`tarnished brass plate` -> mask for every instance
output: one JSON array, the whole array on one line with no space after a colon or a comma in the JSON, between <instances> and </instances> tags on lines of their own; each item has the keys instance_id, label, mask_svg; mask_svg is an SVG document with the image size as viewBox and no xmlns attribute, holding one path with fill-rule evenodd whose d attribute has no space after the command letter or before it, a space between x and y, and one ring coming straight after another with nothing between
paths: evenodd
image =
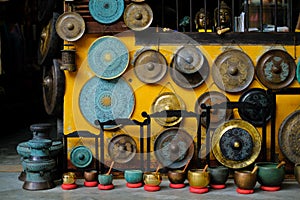
<instances>
[{"instance_id":1,"label":"tarnished brass plate","mask_svg":"<svg viewBox=\"0 0 300 200\"><path fill-rule=\"evenodd\" d=\"M273 49L266 52L259 58L256 68L256 74L261 83L265 86L270 89L281 89L286 87L290 85L293 81L295 77L296 71L296 67L297 67L294 60L288 52L281 50L277 49L277 50Z\"/></svg>"},{"instance_id":2,"label":"tarnished brass plate","mask_svg":"<svg viewBox=\"0 0 300 200\"><path fill-rule=\"evenodd\" d=\"M153 18L153 13L151 7L147 4L143 2L142 3L134 2L132 3L130 3L125 9L123 17L124 19L125 24L131 29L136 31L140 31L145 29L149 27L151 25Z\"/></svg>"},{"instance_id":3,"label":"tarnished brass plate","mask_svg":"<svg viewBox=\"0 0 300 200\"><path fill-rule=\"evenodd\" d=\"M250 85L253 80L255 72L254 66L252 61L248 55L240 50L233 49L224 52L219 55L214 62L212 68L212 76L215 83L219 88L227 92L233 92L231 93L239 92L245 89Z\"/></svg>"},{"instance_id":4,"label":"tarnished brass plate","mask_svg":"<svg viewBox=\"0 0 300 200\"><path fill-rule=\"evenodd\" d=\"M171 128L164 130L156 139L154 145L154 152L157 159L161 164L164 167L175 168L179 168L183 166L193 157L194 151L194 146L193 139L185 130L177 128Z\"/></svg>"},{"instance_id":5,"label":"tarnished brass plate","mask_svg":"<svg viewBox=\"0 0 300 200\"><path fill-rule=\"evenodd\" d=\"M300 134L299 129L300 131L300 110L297 110L292 113L287 117L285 119L281 124L281 125L279 129L278 140L280 148L285 157L289 160L294 163L300 163L300 150L299 146Z\"/></svg>"},{"instance_id":6,"label":"tarnished brass plate","mask_svg":"<svg viewBox=\"0 0 300 200\"><path fill-rule=\"evenodd\" d=\"M236 169L239 168L243 168L250 165L255 161L259 154L261 149L261 138L260 134L256 128L248 122L240 119L235 119L222 123L214 132L212 138L212 147L213 153L217 160L222 164L227 167Z\"/></svg>"}]
</instances>

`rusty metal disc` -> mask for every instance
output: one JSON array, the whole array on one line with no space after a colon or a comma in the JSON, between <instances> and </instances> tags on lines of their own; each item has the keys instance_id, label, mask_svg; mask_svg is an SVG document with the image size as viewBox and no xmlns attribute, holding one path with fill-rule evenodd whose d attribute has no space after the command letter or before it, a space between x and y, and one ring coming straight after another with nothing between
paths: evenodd
<instances>
[{"instance_id":1,"label":"rusty metal disc","mask_svg":"<svg viewBox=\"0 0 300 200\"><path fill-rule=\"evenodd\" d=\"M219 162L225 166L236 169L239 168L243 168L250 165L255 161L259 154L261 149L261 137L258 131L253 125L246 121L239 119L235 119L222 123L214 132L212 138L212 147L213 153L216 158Z\"/></svg>"},{"instance_id":2,"label":"rusty metal disc","mask_svg":"<svg viewBox=\"0 0 300 200\"><path fill-rule=\"evenodd\" d=\"M201 108L201 104L204 104L212 107L210 111L210 121L209 128L215 128L221 123L230 119L233 115L233 110L231 109L226 109L226 104L224 104L225 106L223 110L223 108L219 109L214 109L214 105L223 103L230 102L230 101L224 94L217 91L209 91L211 92L206 92L201 95L197 100L195 106L195 112L199 114L203 112L203 109ZM206 117L203 117L202 119L201 117L201 124L207 128Z\"/></svg>"},{"instance_id":3,"label":"rusty metal disc","mask_svg":"<svg viewBox=\"0 0 300 200\"><path fill-rule=\"evenodd\" d=\"M120 134L118 135L113 137L110 141L108 145L108 153L112 160L118 163L127 163L132 160L135 156L136 155L137 147L135 140L130 136L125 134Z\"/></svg>"},{"instance_id":4,"label":"rusty metal disc","mask_svg":"<svg viewBox=\"0 0 300 200\"><path fill-rule=\"evenodd\" d=\"M123 14L124 21L127 26L128 27L133 30L138 31L144 30L150 26L152 22L153 18L153 13L151 8L147 3L141 2L142 3L136 2L132 2L134 3L131 3L125 8L124 15Z\"/></svg>"},{"instance_id":5,"label":"rusty metal disc","mask_svg":"<svg viewBox=\"0 0 300 200\"><path fill-rule=\"evenodd\" d=\"M70 41L75 41L81 38L85 31L85 22L81 15L75 12L65 12L59 16L56 22L56 29L57 33L63 40Z\"/></svg>"},{"instance_id":6,"label":"rusty metal disc","mask_svg":"<svg viewBox=\"0 0 300 200\"><path fill-rule=\"evenodd\" d=\"M157 159L163 167L175 168L179 168L183 166L193 157L194 151L194 146L193 139L185 130L177 128L171 128L164 130L156 139L154 143L154 152Z\"/></svg>"},{"instance_id":7,"label":"rusty metal disc","mask_svg":"<svg viewBox=\"0 0 300 200\"><path fill-rule=\"evenodd\" d=\"M168 67L167 62L164 56L159 52L155 50L146 50L142 52L136 57L136 58L134 62L134 70L136 75L139 79L140 80L145 83L155 83L159 81L164 77L167 72Z\"/></svg>"},{"instance_id":8,"label":"rusty metal disc","mask_svg":"<svg viewBox=\"0 0 300 200\"><path fill-rule=\"evenodd\" d=\"M239 92L245 89L250 85L254 78L255 72L254 66L252 61L249 56L245 53L239 50L233 49L234 50L229 50L222 53L216 58L212 67L212 76L215 83L219 88L227 92L233 92L231 93Z\"/></svg>"},{"instance_id":9,"label":"rusty metal disc","mask_svg":"<svg viewBox=\"0 0 300 200\"><path fill-rule=\"evenodd\" d=\"M289 116L285 118L280 127L279 130L278 140L280 148L285 157L290 161L294 163L300 163L300 150L299 146L300 134L299 129L300 131L300 110L299 110L292 112Z\"/></svg>"},{"instance_id":10,"label":"rusty metal disc","mask_svg":"<svg viewBox=\"0 0 300 200\"><path fill-rule=\"evenodd\" d=\"M256 74L261 83L265 86L270 89L281 89L286 87L290 85L293 81L295 77L296 71L296 65L294 60L288 52L282 50L276 49L278 50L274 49L266 52L259 58L256 68Z\"/></svg>"},{"instance_id":11,"label":"rusty metal disc","mask_svg":"<svg viewBox=\"0 0 300 200\"><path fill-rule=\"evenodd\" d=\"M172 92L165 92L158 96L154 101L151 108L152 113L158 112L162 112L168 110L185 110L185 104L182 98L176 94ZM174 126L181 122L182 118L183 117L175 117L177 116L171 117L167 117L167 115L166 113L166 117L158 118L154 118L157 123L163 126L169 127Z\"/></svg>"},{"instance_id":12,"label":"rusty metal disc","mask_svg":"<svg viewBox=\"0 0 300 200\"><path fill-rule=\"evenodd\" d=\"M253 88L251 89L246 91L240 96L239 101L240 102L250 103L254 105L253 107L249 107L245 106L238 109L239 114L242 119L247 121L256 126L262 126L264 123L264 119L266 122L271 119L271 114L272 102L271 97L267 92L267 91L261 88Z\"/></svg>"}]
</instances>

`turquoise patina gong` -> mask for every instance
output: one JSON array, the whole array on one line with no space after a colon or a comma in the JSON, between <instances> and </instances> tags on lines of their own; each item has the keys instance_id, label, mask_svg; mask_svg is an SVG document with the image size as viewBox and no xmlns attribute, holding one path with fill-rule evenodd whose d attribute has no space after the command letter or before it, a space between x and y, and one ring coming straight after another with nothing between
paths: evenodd
<instances>
[{"instance_id":1,"label":"turquoise patina gong","mask_svg":"<svg viewBox=\"0 0 300 200\"><path fill-rule=\"evenodd\" d=\"M116 37L110 36L103 36L94 41L89 48L88 53L88 63L91 70L99 77L103 79L113 79L118 77L124 73L128 65L129 61L129 53L127 48L123 42Z\"/></svg>"},{"instance_id":2,"label":"turquoise patina gong","mask_svg":"<svg viewBox=\"0 0 300 200\"><path fill-rule=\"evenodd\" d=\"M84 168L90 165L93 159L93 155L90 149L84 146L78 146L74 148L73 148L70 154L70 159L73 165L79 168Z\"/></svg>"},{"instance_id":3,"label":"turquoise patina gong","mask_svg":"<svg viewBox=\"0 0 300 200\"><path fill-rule=\"evenodd\" d=\"M124 9L124 0L90 0L89 3L89 9L90 13L94 19L100 23L107 24L108 24L112 23L116 21L122 16Z\"/></svg>"}]
</instances>

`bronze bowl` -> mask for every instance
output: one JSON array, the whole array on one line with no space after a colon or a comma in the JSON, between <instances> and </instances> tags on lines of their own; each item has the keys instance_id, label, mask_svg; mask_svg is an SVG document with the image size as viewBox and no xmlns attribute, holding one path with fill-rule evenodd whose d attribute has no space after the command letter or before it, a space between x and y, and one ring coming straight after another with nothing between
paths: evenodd
<instances>
[{"instance_id":1,"label":"bronze bowl","mask_svg":"<svg viewBox=\"0 0 300 200\"><path fill-rule=\"evenodd\" d=\"M192 169L188 171L188 181L190 186L194 188L203 188L208 186L210 182L210 172L206 171L203 171L203 169Z\"/></svg>"},{"instance_id":2,"label":"bronze bowl","mask_svg":"<svg viewBox=\"0 0 300 200\"><path fill-rule=\"evenodd\" d=\"M210 173L210 184L220 185L225 184L228 179L229 173L229 169L227 167L223 166L217 166L215 167L208 167L208 169L207 169Z\"/></svg>"},{"instance_id":3,"label":"bronze bowl","mask_svg":"<svg viewBox=\"0 0 300 200\"><path fill-rule=\"evenodd\" d=\"M169 179L170 183L175 184L181 184L185 182L186 178L186 172L182 170L171 170L173 171L168 171L168 181Z\"/></svg>"},{"instance_id":4,"label":"bronze bowl","mask_svg":"<svg viewBox=\"0 0 300 200\"><path fill-rule=\"evenodd\" d=\"M255 186L257 181L257 172L256 170L253 174L251 171L235 171L234 174L234 182L237 187L241 189L250 190L254 189Z\"/></svg>"},{"instance_id":5,"label":"bronze bowl","mask_svg":"<svg viewBox=\"0 0 300 200\"><path fill-rule=\"evenodd\" d=\"M88 171L84 171L84 179L89 182L93 181L97 181L98 177L98 173L97 170L86 170Z\"/></svg>"},{"instance_id":6,"label":"bronze bowl","mask_svg":"<svg viewBox=\"0 0 300 200\"><path fill-rule=\"evenodd\" d=\"M162 178L161 174L159 172L155 173L157 172L145 172L143 175L143 180L145 184L145 185L152 186L159 186L161 184Z\"/></svg>"},{"instance_id":7,"label":"bronze bowl","mask_svg":"<svg viewBox=\"0 0 300 200\"><path fill-rule=\"evenodd\" d=\"M294 167L294 173L296 181L300 184L300 163L296 163Z\"/></svg>"},{"instance_id":8,"label":"bronze bowl","mask_svg":"<svg viewBox=\"0 0 300 200\"><path fill-rule=\"evenodd\" d=\"M259 162L254 165L258 166L257 181L263 186L280 186L282 183L284 179L285 175L285 167L283 166L277 168L278 163L268 162Z\"/></svg>"}]
</instances>

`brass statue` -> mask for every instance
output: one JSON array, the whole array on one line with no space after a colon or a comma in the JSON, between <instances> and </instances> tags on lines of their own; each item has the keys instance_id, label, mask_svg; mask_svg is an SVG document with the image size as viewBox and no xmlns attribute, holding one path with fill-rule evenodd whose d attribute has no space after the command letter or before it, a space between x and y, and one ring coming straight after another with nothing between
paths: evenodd
<instances>
[{"instance_id":1,"label":"brass statue","mask_svg":"<svg viewBox=\"0 0 300 200\"><path fill-rule=\"evenodd\" d=\"M220 3L220 9L218 12L218 6L214 11L214 24L215 28L217 31L224 30L231 30L231 8L222 0ZM219 18L219 23L218 20L218 16Z\"/></svg>"},{"instance_id":2,"label":"brass statue","mask_svg":"<svg viewBox=\"0 0 300 200\"><path fill-rule=\"evenodd\" d=\"M210 18L210 13L208 12L205 13L205 9L203 8L202 8L196 13L194 21L196 26L196 28L198 31L199 32L205 32L205 28L206 28L206 32L212 32Z\"/></svg>"}]
</instances>

